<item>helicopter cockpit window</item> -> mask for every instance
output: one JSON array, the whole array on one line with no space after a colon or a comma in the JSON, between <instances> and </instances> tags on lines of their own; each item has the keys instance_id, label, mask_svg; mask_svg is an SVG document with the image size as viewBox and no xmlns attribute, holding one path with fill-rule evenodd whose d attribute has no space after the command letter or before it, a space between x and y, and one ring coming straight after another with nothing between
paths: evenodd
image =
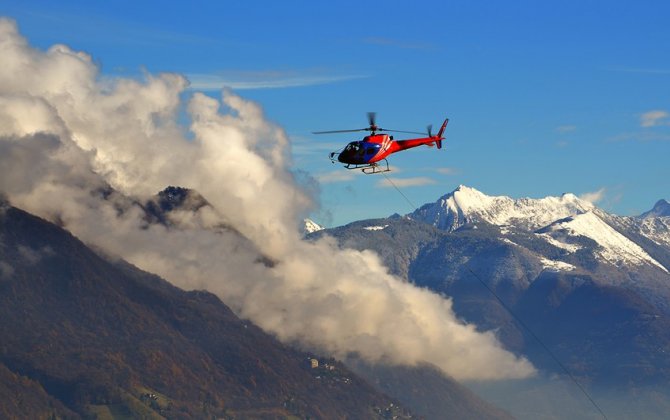
<instances>
[{"instance_id":1,"label":"helicopter cockpit window","mask_svg":"<svg viewBox=\"0 0 670 420\"><path fill-rule=\"evenodd\" d=\"M359 144L356 142L352 142L348 144L345 150L347 151L351 151L355 152L359 150Z\"/></svg>"}]
</instances>

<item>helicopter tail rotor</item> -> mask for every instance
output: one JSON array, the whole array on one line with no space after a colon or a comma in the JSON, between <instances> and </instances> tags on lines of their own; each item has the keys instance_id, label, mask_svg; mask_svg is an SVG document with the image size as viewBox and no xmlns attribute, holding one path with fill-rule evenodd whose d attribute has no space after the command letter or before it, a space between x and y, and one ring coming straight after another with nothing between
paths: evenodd
<instances>
[{"instance_id":1,"label":"helicopter tail rotor","mask_svg":"<svg viewBox=\"0 0 670 420\"><path fill-rule=\"evenodd\" d=\"M443 123L437 135L438 139L437 141L436 139L436 144L438 149L441 149L442 145L443 134L450 119L446 118Z\"/></svg>"}]
</instances>

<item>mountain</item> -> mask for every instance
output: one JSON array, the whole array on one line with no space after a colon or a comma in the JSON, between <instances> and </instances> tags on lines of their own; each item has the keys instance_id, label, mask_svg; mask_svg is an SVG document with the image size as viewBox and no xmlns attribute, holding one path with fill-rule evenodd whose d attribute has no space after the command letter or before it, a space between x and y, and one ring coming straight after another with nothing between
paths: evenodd
<instances>
[{"instance_id":1,"label":"mountain","mask_svg":"<svg viewBox=\"0 0 670 420\"><path fill-rule=\"evenodd\" d=\"M514 418L507 412L491 404L485 402L466 387L447 377L436 368L429 366L408 367L402 366L388 366L381 364L369 364L357 359L349 359L345 362L350 368L363 377L380 390L389 395L395 395L400 401L414 412L426 419L442 419L446 418L461 419L493 419L506 420Z\"/></svg>"},{"instance_id":2,"label":"mountain","mask_svg":"<svg viewBox=\"0 0 670 420\"><path fill-rule=\"evenodd\" d=\"M147 221L150 223L160 223L167 226L173 226L175 222L172 216L177 212L185 212L192 215L197 213L204 208L212 209L212 206L198 192L182 187L169 186L150 199L142 206L145 211Z\"/></svg>"},{"instance_id":3,"label":"mountain","mask_svg":"<svg viewBox=\"0 0 670 420\"><path fill-rule=\"evenodd\" d=\"M287 418L291 416L317 418L380 418L390 415L407 418L411 415L395 401L377 391L338 362L288 348L247 321L241 320L214 295L201 291L186 292L153 275L141 271L122 261L110 261L101 257L63 229L2 202L0 209L0 383L0 418L74 418L85 417L162 418ZM312 359L320 360L319 367L313 367Z\"/></svg>"},{"instance_id":4,"label":"mountain","mask_svg":"<svg viewBox=\"0 0 670 420\"><path fill-rule=\"evenodd\" d=\"M535 254L544 270L575 272L585 271L595 276L600 283L611 285L626 284L628 288L647 297L664 310L670 310L670 289L666 287L670 264L670 248L663 246L670 242L670 233L664 220L621 217L609 214L572 194L564 194L560 197L548 197L540 199L499 197L490 197L472 188L459 186L456 190L444 196L434 203L426 204L406 217L432 225L441 230L452 232L466 226L474 228L486 225L497 231L495 237L521 250Z\"/></svg>"},{"instance_id":5,"label":"mountain","mask_svg":"<svg viewBox=\"0 0 670 420\"><path fill-rule=\"evenodd\" d=\"M536 229L556 220L593 209L593 205L576 197L572 194L564 194L560 197L548 197L541 199L533 199L525 198L516 200L505 196L488 196L473 188L461 185L456 190L440 198L437 202L423 205L407 217L433 225L442 230L451 231L455 230L466 224L481 221L502 227L510 225L527 229Z\"/></svg>"},{"instance_id":6,"label":"mountain","mask_svg":"<svg viewBox=\"0 0 670 420\"><path fill-rule=\"evenodd\" d=\"M639 218L644 219L652 218L657 217L670 217L670 203L663 198L656 203L652 209L640 215Z\"/></svg>"},{"instance_id":7,"label":"mountain","mask_svg":"<svg viewBox=\"0 0 670 420\"><path fill-rule=\"evenodd\" d=\"M324 229L324 228L312 220L307 218L308 219L304 219L303 234L308 234Z\"/></svg>"},{"instance_id":8,"label":"mountain","mask_svg":"<svg viewBox=\"0 0 670 420\"><path fill-rule=\"evenodd\" d=\"M666 356L670 351L670 219L663 217L636 218L612 215L571 194L537 199L487 196L473 188L461 186L455 190L405 216L361 221L311 234L311 238L329 235L337 239L342 247L373 250L378 253L391 272L410 282L449 296L457 315L482 330L493 330L507 349L529 358L549 383L556 374L565 375L564 366L576 380L619 412L658 418L670 404L670 360ZM554 392L552 386L532 386L525 390L517 384L495 388L497 397L489 399L523 418L536 418L538 411L529 406L531 400L546 401L549 409L574 404L574 397L565 392L565 404L554 405L560 398L541 396L530 388ZM533 399L521 397L530 393Z\"/></svg>"}]
</instances>

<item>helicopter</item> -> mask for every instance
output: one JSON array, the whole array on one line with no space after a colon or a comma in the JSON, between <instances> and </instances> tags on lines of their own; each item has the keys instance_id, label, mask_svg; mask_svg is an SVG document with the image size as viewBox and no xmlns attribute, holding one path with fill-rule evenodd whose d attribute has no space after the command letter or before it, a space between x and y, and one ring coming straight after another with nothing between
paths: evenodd
<instances>
[{"instance_id":1,"label":"helicopter","mask_svg":"<svg viewBox=\"0 0 670 420\"><path fill-rule=\"evenodd\" d=\"M343 163L346 169L359 169L366 174L376 174L390 171L386 157L393 153L422 145L426 145L431 147L436 146L441 150L444 131L450 119L445 119L437 135L432 135L432 124L427 127L427 137L416 138L403 140L394 140L392 135L376 133L381 132L390 132L416 134L426 134L418 132L385 129L376 126L376 112L367 112L369 127L358 129L312 132L316 134L347 133L352 132L369 131L371 135L365 136L362 140L349 142L344 148L329 154L329 158L333 163L338 162ZM382 161L386 165L379 165Z\"/></svg>"}]
</instances>

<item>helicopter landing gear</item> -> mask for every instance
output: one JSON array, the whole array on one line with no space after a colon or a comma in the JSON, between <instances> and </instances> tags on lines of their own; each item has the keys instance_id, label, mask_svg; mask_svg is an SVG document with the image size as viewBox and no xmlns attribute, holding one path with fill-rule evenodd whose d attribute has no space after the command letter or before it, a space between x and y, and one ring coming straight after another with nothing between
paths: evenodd
<instances>
[{"instance_id":1,"label":"helicopter landing gear","mask_svg":"<svg viewBox=\"0 0 670 420\"><path fill-rule=\"evenodd\" d=\"M359 165L361 164L347 164L343 167L350 170L360 169L364 174L374 174L387 172L391 171L390 170L387 159L383 159L384 164L380 165L381 161L369 164Z\"/></svg>"}]
</instances>

